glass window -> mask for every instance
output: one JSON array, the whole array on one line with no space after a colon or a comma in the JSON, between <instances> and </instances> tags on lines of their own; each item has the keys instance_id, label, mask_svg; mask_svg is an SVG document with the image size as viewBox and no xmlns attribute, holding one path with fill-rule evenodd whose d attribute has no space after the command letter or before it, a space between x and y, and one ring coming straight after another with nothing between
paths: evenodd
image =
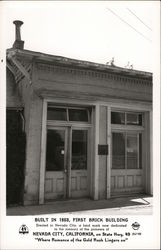
<instances>
[{"instance_id":1,"label":"glass window","mask_svg":"<svg viewBox=\"0 0 161 250\"><path fill-rule=\"evenodd\" d=\"M112 168L115 169L124 169L125 167L125 134L123 133L113 133L112 136Z\"/></svg>"},{"instance_id":2,"label":"glass window","mask_svg":"<svg viewBox=\"0 0 161 250\"><path fill-rule=\"evenodd\" d=\"M142 115L140 114L130 113L125 114L127 115L127 119L126 117L127 121L127 125L142 125Z\"/></svg>"},{"instance_id":3,"label":"glass window","mask_svg":"<svg viewBox=\"0 0 161 250\"><path fill-rule=\"evenodd\" d=\"M139 167L141 170L142 166L142 135L140 132L139 137Z\"/></svg>"},{"instance_id":4,"label":"glass window","mask_svg":"<svg viewBox=\"0 0 161 250\"><path fill-rule=\"evenodd\" d=\"M49 171L63 171L64 169L64 159L65 135L65 130L48 130L47 133L47 141L46 160L46 170Z\"/></svg>"},{"instance_id":5,"label":"glass window","mask_svg":"<svg viewBox=\"0 0 161 250\"><path fill-rule=\"evenodd\" d=\"M126 149L127 157L127 168L130 169L134 169L138 168L138 163L137 159L138 159L137 140L137 134L133 135L128 134L127 137L127 145Z\"/></svg>"},{"instance_id":6,"label":"glass window","mask_svg":"<svg viewBox=\"0 0 161 250\"><path fill-rule=\"evenodd\" d=\"M73 130L72 133L72 165L71 169L74 170L87 169L87 130Z\"/></svg>"},{"instance_id":7,"label":"glass window","mask_svg":"<svg viewBox=\"0 0 161 250\"><path fill-rule=\"evenodd\" d=\"M122 133L118 132L120 133L112 133L112 168L115 169L135 169L142 168L142 134L140 133ZM126 152L125 150L126 147Z\"/></svg>"},{"instance_id":8,"label":"glass window","mask_svg":"<svg viewBox=\"0 0 161 250\"><path fill-rule=\"evenodd\" d=\"M125 124L125 113L121 112L111 112L111 123L114 124Z\"/></svg>"},{"instance_id":9,"label":"glass window","mask_svg":"<svg viewBox=\"0 0 161 250\"><path fill-rule=\"evenodd\" d=\"M81 110L77 109L69 109L69 121L79 121L88 122L88 114L87 110L79 109Z\"/></svg>"},{"instance_id":10,"label":"glass window","mask_svg":"<svg viewBox=\"0 0 161 250\"><path fill-rule=\"evenodd\" d=\"M60 108L48 107L47 114L47 119L50 120L54 120L67 121L67 110L64 108Z\"/></svg>"},{"instance_id":11,"label":"glass window","mask_svg":"<svg viewBox=\"0 0 161 250\"><path fill-rule=\"evenodd\" d=\"M133 113L119 112L111 112L111 123L113 124L117 124L132 125L137 125L141 126L142 124L142 114Z\"/></svg>"}]
</instances>

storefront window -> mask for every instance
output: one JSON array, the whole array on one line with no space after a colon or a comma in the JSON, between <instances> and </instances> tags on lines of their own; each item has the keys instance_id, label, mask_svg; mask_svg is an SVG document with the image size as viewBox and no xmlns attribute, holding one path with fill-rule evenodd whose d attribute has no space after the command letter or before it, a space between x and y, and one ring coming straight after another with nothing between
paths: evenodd
<instances>
[{"instance_id":1,"label":"storefront window","mask_svg":"<svg viewBox=\"0 0 161 250\"><path fill-rule=\"evenodd\" d=\"M136 169L137 167L138 152L137 145L137 134L133 135L127 134L127 144L126 148L127 158L127 168L130 169Z\"/></svg>"},{"instance_id":2,"label":"storefront window","mask_svg":"<svg viewBox=\"0 0 161 250\"><path fill-rule=\"evenodd\" d=\"M131 132L133 133L127 132L119 132L117 133L113 132L112 135L112 168L115 169L135 169L142 168L142 134L137 132Z\"/></svg>"},{"instance_id":3,"label":"storefront window","mask_svg":"<svg viewBox=\"0 0 161 250\"><path fill-rule=\"evenodd\" d=\"M141 170L142 166L142 135L140 132L139 137L139 167Z\"/></svg>"}]
</instances>

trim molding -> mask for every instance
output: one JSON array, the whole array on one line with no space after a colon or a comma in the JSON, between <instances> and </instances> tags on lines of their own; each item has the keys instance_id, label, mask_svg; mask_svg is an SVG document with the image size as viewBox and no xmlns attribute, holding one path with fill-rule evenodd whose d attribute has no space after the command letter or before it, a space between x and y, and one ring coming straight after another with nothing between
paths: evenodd
<instances>
[{"instance_id":1,"label":"trim molding","mask_svg":"<svg viewBox=\"0 0 161 250\"><path fill-rule=\"evenodd\" d=\"M129 83L142 84L147 86L152 85L152 81L146 79L140 78L137 75L135 76L128 77L123 75L120 73L115 73L101 72L97 70L81 69L77 69L73 67L67 67L48 64L42 63L37 63L37 66L38 70L43 71L49 74L50 73L65 73L75 75L83 76L87 77L92 77L102 79L106 79L115 80L120 82L124 84Z\"/></svg>"}]
</instances>

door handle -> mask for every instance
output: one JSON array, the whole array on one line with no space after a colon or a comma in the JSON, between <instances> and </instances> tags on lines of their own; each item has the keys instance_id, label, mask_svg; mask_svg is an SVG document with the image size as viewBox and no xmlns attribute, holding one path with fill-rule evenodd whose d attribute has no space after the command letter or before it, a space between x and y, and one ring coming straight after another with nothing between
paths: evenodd
<instances>
[{"instance_id":1,"label":"door handle","mask_svg":"<svg viewBox=\"0 0 161 250\"><path fill-rule=\"evenodd\" d=\"M67 173L67 169L64 169L64 173Z\"/></svg>"}]
</instances>

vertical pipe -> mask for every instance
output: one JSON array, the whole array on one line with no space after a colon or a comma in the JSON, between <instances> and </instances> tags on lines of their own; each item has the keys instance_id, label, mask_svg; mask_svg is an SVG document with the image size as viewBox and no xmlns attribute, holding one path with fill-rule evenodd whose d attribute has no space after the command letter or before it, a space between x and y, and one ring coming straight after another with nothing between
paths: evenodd
<instances>
[{"instance_id":1,"label":"vertical pipe","mask_svg":"<svg viewBox=\"0 0 161 250\"><path fill-rule=\"evenodd\" d=\"M15 40L21 41L21 37L20 28L23 23L22 21L16 20L13 22L15 25Z\"/></svg>"}]
</instances>

